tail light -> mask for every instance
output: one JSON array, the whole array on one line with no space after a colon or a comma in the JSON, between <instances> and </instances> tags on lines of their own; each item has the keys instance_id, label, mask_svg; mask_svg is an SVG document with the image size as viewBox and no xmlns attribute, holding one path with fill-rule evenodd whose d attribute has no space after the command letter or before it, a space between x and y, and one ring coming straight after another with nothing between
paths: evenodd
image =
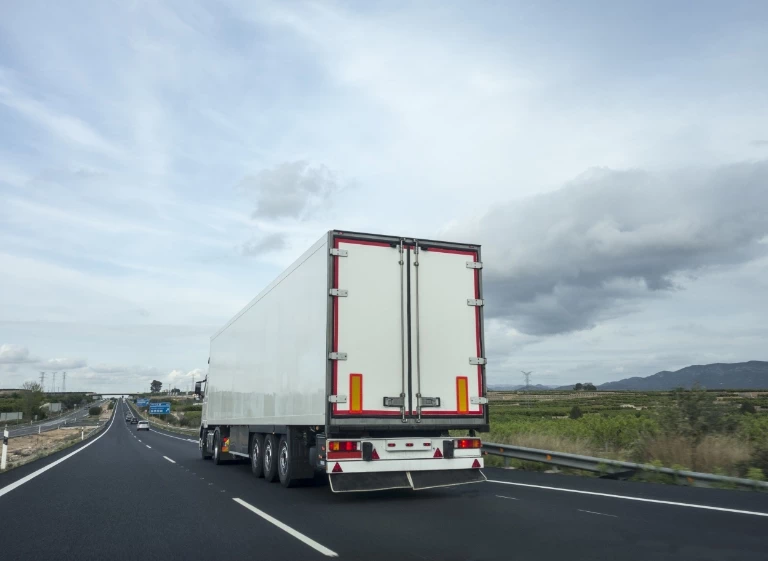
<instances>
[{"instance_id":1,"label":"tail light","mask_svg":"<svg viewBox=\"0 0 768 561\"><path fill-rule=\"evenodd\" d=\"M359 441L329 441L328 444L327 459L362 459L362 451Z\"/></svg>"},{"instance_id":2,"label":"tail light","mask_svg":"<svg viewBox=\"0 0 768 561\"><path fill-rule=\"evenodd\" d=\"M466 439L458 439L454 441L454 445L455 449L477 449L481 448L481 439L468 438Z\"/></svg>"}]
</instances>

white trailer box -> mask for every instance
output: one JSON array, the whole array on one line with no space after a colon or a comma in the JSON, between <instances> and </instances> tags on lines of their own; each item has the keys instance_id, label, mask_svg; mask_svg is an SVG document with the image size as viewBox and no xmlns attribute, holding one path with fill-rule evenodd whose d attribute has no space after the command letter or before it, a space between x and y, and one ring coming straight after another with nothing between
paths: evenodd
<instances>
[{"instance_id":1,"label":"white trailer box","mask_svg":"<svg viewBox=\"0 0 768 561\"><path fill-rule=\"evenodd\" d=\"M225 459L233 455L251 458L255 473L290 484L290 475L280 471L294 467L294 480L311 476L314 469L328 471L334 490L400 487L417 488L481 480L480 440L472 438L454 442L448 430L488 431L488 416L486 395L480 246L331 230L212 337L199 444L204 458ZM331 450L339 444L356 449Z\"/></svg>"}]
</instances>

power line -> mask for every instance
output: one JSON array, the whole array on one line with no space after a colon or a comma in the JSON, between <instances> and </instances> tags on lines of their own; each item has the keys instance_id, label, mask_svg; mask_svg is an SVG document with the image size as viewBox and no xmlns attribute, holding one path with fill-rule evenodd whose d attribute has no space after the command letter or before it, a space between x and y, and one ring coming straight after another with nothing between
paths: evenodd
<instances>
[{"instance_id":1,"label":"power line","mask_svg":"<svg viewBox=\"0 0 768 561\"><path fill-rule=\"evenodd\" d=\"M63 372L62 390L62 394L66 392L66 382L67 372Z\"/></svg>"},{"instance_id":2,"label":"power line","mask_svg":"<svg viewBox=\"0 0 768 561\"><path fill-rule=\"evenodd\" d=\"M56 387L56 383L57 371L53 372L53 393L56 393L57 389Z\"/></svg>"},{"instance_id":3,"label":"power line","mask_svg":"<svg viewBox=\"0 0 768 561\"><path fill-rule=\"evenodd\" d=\"M526 404L529 408L531 406L530 393L530 378L532 371L527 372L521 370L524 376L525 382L526 400Z\"/></svg>"},{"instance_id":4,"label":"power line","mask_svg":"<svg viewBox=\"0 0 768 561\"><path fill-rule=\"evenodd\" d=\"M45 380L46 372L44 371L40 371L40 379L41 391L44 392L45 392Z\"/></svg>"}]
</instances>

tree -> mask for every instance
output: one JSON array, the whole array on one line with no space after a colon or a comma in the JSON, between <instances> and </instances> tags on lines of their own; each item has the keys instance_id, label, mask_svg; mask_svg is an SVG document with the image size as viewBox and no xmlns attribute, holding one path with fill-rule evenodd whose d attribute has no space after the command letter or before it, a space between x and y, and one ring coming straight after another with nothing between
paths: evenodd
<instances>
[{"instance_id":1,"label":"tree","mask_svg":"<svg viewBox=\"0 0 768 561\"><path fill-rule=\"evenodd\" d=\"M159 393L162 389L162 382L161 382L157 380L153 380L151 383L151 392L154 393Z\"/></svg>"},{"instance_id":2,"label":"tree","mask_svg":"<svg viewBox=\"0 0 768 561\"><path fill-rule=\"evenodd\" d=\"M27 381L22 386L23 391L22 394L22 412L27 419L31 419L38 411L43 399L43 394L42 387L39 383L32 381Z\"/></svg>"},{"instance_id":3,"label":"tree","mask_svg":"<svg viewBox=\"0 0 768 561\"><path fill-rule=\"evenodd\" d=\"M583 414L581 410L578 405L574 405L571 410L569 414L569 418L574 420L583 417Z\"/></svg>"},{"instance_id":4,"label":"tree","mask_svg":"<svg viewBox=\"0 0 768 561\"><path fill-rule=\"evenodd\" d=\"M745 414L755 414L756 410L753 404L749 402L743 402L740 408L740 413Z\"/></svg>"},{"instance_id":5,"label":"tree","mask_svg":"<svg viewBox=\"0 0 768 561\"><path fill-rule=\"evenodd\" d=\"M580 391L584 389L584 387L582 383L578 383L572 388L576 391Z\"/></svg>"},{"instance_id":6,"label":"tree","mask_svg":"<svg viewBox=\"0 0 768 561\"><path fill-rule=\"evenodd\" d=\"M595 385L589 382L584 384L584 390L587 391L597 391L597 389Z\"/></svg>"}]
</instances>

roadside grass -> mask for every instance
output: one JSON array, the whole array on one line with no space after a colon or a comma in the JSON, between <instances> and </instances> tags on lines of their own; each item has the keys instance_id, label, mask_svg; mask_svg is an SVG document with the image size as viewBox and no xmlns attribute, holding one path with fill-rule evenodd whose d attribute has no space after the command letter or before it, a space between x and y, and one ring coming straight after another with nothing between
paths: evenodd
<instances>
[{"instance_id":1,"label":"roadside grass","mask_svg":"<svg viewBox=\"0 0 768 561\"><path fill-rule=\"evenodd\" d=\"M505 396L503 401L491 392L490 415L490 433L483 435L483 441L642 463L666 467L756 479L768 476L768 394L748 399L738 392L708 392L696 389L689 391L665 392L618 392L603 396L597 391L588 396L575 395L579 392L539 392L536 400L523 394ZM543 463L507 459L507 465L521 469L544 471L554 467ZM504 466L504 458L487 455L486 466ZM568 418L575 404L584 415L579 418ZM656 477L657 480L674 481L674 477ZM755 408L743 407L744 402L755 404ZM587 473L581 471L567 470L574 473Z\"/></svg>"}]
</instances>

